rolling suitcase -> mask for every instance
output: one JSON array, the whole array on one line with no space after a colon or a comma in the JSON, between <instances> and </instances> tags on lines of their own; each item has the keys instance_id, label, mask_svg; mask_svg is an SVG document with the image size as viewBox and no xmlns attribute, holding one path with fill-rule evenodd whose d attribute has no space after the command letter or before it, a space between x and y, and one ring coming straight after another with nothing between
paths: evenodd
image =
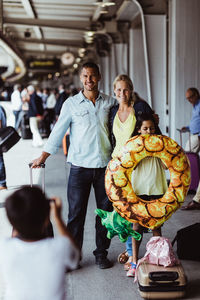
<instances>
[{"instance_id":1,"label":"rolling suitcase","mask_svg":"<svg viewBox=\"0 0 200 300\"><path fill-rule=\"evenodd\" d=\"M54 237L53 228L52 224L50 221L49 224L46 229L45 234L46 237ZM42 190L44 194L45 192L45 164L43 163L41 164L42 172ZM33 169L31 168L32 164L33 163L29 163L30 177L30 185L32 188L33 184L33 172L32 174Z\"/></svg>"},{"instance_id":2,"label":"rolling suitcase","mask_svg":"<svg viewBox=\"0 0 200 300\"><path fill-rule=\"evenodd\" d=\"M176 299L184 297L186 290L187 279L184 272L183 268L181 264L171 267L166 267L158 265L149 264L148 262L144 261L139 266L137 271L138 285L140 294L142 298L147 299Z\"/></svg>"},{"instance_id":3,"label":"rolling suitcase","mask_svg":"<svg viewBox=\"0 0 200 300\"><path fill-rule=\"evenodd\" d=\"M191 182L189 190L195 192L197 189L200 179L200 159L198 153L196 153L189 151L190 152L186 152L186 154L190 162L191 172ZM180 129L176 129L179 131L180 135L180 144L182 148L182 130ZM190 132L189 133L189 142L190 148L191 150Z\"/></svg>"}]
</instances>

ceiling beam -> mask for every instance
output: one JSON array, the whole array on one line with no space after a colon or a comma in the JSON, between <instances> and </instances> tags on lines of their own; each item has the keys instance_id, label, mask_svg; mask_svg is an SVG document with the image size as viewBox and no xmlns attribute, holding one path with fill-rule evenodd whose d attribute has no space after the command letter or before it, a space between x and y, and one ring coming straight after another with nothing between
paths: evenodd
<instances>
[{"instance_id":1,"label":"ceiling beam","mask_svg":"<svg viewBox=\"0 0 200 300\"><path fill-rule=\"evenodd\" d=\"M50 39L43 39L25 38L18 38L17 37L16 42L34 43L40 44L38 43L53 45L67 46L76 47L82 47L84 43L78 40L68 40Z\"/></svg>"},{"instance_id":2,"label":"ceiling beam","mask_svg":"<svg viewBox=\"0 0 200 300\"><path fill-rule=\"evenodd\" d=\"M21 49L21 50L25 56L35 55L40 56L46 56L44 57L51 56L60 56L65 52L63 51L52 51L48 50L50 51L47 50L43 51L35 50L31 50Z\"/></svg>"},{"instance_id":3,"label":"ceiling beam","mask_svg":"<svg viewBox=\"0 0 200 300\"><path fill-rule=\"evenodd\" d=\"M88 28L90 27L90 22L88 21L80 21L78 22L74 20L66 21L49 20L43 19L39 19L21 18L4 18L4 24L12 24L21 25L32 26L47 27L60 28L76 30L83 32Z\"/></svg>"},{"instance_id":4,"label":"ceiling beam","mask_svg":"<svg viewBox=\"0 0 200 300\"><path fill-rule=\"evenodd\" d=\"M30 2L30 0L21 0L22 2L22 6L23 4L24 9L29 17L32 19L37 19L37 16L35 11L32 6ZM40 27L36 26L33 29L35 32L37 38L39 39L43 38L43 33ZM43 44L39 44L39 47L42 49L40 50L45 50L45 46Z\"/></svg>"}]
</instances>

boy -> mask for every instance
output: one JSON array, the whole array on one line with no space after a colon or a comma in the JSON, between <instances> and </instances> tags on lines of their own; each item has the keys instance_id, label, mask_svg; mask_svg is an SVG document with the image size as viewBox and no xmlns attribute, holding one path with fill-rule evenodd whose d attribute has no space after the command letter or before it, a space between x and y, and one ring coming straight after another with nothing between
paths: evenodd
<instances>
[{"instance_id":1,"label":"boy","mask_svg":"<svg viewBox=\"0 0 200 300\"><path fill-rule=\"evenodd\" d=\"M5 299L14 300L34 300L38 299L43 300L61 300L65 299L64 291L65 275L66 270L72 269L76 268L80 258L80 253L69 234L61 217L61 202L59 198L54 198L49 201L45 196L39 187L24 186L15 192L6 199L5 207L8 218L14 229L14 237L5 239L0 241L0 264L6 285L6 295ZM59 236L52 238L45 238L45 230L49 222L49 217L50 209L54 219Z\"/></svg>"}]
</instances>

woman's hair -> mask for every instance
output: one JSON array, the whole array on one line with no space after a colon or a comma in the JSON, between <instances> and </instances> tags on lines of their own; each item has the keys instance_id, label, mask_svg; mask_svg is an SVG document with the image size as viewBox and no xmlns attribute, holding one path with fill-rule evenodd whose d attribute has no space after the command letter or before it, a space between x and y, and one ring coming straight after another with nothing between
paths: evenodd
<instances>
[{"instance_id":1,"label":"woman's hair","mask_svg":"<svg viewBox=\"0 0 200 300\"><path fill-rule=\"evenodd\" d=\"M131 96L129 100L128 105L134 104L133 103L135 98L134 97L134 89L132 81L128 75L124 74L122 74L118 75L114 80L113 85L114 90L116 87L116 85L118 81L125 81L128 85L131 92Z\"/></svg>"},{"instance_id":2,"label":"woman's hair","mask_svg":"<svg viewBox=\"0 0 200 300\"><path fill-rule=\"evenodd\" d=\"M46 221L49 217L50 206L49 205L49 200L45 196L41 189L38 187L23 186L18 190L14 192L14 193L7 197L5 204L6 212L9 220L14 229L18 231L20 237L26 239L38 239L42 237L44 233L45 225L44 227Z\"/></svg>"},{"instance_id":3,"label":"woman's hair","mask_svg":"<svg viewBox=\"0 0 200 300\"><path fill-rule=\"evenodd\" d=\"M152 121L155 127L155 134L160 134L160 131L156 122L153 115L148 113L139 113L136 121L135 129L133 135L137 135L140 133L138 132L141 128L144 120L145 121Z\"/></svg>"}]
</instances>

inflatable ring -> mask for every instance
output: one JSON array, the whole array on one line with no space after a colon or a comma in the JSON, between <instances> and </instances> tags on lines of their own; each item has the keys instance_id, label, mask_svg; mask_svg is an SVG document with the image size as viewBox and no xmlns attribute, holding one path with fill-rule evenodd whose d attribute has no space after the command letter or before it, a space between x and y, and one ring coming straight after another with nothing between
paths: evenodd
<instances>
[{"instance_id":1,"label":"inflatable ring","mask_svg":"<svg viewBox=\"0 0 200 300\"><path fill-rule=\"evenodd\" d=\"M159 135L138 135L128 140L117 158L112 159L107 166L105 177L105 188L110 201L112 201L114 209L124 218L132 223L136 222L143 226L151 229L155 229L160 226L181 206L188 191L191 179L190 166L188 159L182 148L173 140L167 136ZM168 189L162 198L148 201L143 200L134 193L131 182L131 175L133 170L142 159L149 156L152 157L159 157L168 169L170 174L170 183Z\"/></svg>"}]
</instances>

